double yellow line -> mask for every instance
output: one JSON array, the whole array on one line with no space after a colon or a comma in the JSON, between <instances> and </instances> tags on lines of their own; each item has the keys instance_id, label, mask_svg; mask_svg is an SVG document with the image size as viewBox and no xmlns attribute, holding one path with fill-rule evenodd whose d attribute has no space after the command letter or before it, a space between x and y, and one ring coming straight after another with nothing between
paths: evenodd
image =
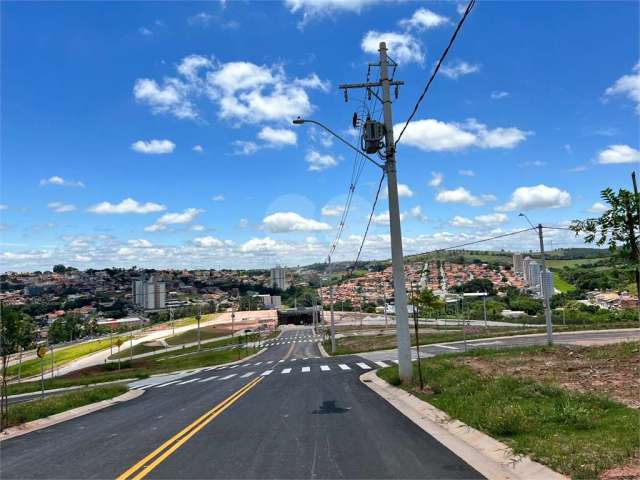
<instances>
[{"instance_id":1,"label":"double yellow line","mask_svg":"<svg viewBox=\"0 0 640 480\"><path fill-rule=\"evenodd\" d=\"M258 377L234 393L179 432L119 476L118 475L117 480L140 480L150 473L154 468L168 457L198 432L259 383L264 377Z\"/></svg>"}]
</instances>

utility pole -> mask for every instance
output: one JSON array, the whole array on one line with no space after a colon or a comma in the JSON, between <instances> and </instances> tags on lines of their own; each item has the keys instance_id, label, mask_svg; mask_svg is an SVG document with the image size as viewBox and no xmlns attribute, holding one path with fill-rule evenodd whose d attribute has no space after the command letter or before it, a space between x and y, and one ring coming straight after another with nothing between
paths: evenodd
<instances>
[{"instance_id":1,"label":"utility pole","mask_svg":"<svg viewBox=\"0 0 640 480\"><path fill-rule=\"evenodd\" d=\"M405 284L404 263L401 230L396 168L395 145L391 104L390 85L401 86L404 82L391 80L388 73L389 61L385 42L379 42L379 62L380 74L379 82L373 82L362 84L352 84L340 85L340 88L347 90L351 88L363 88L372 93L372 87L382 87L382 98L385 132L385 142L386 150L384 170L387 176L392 262L394 286L394 295L396 315L396 329L398 352L399 374L402 381L412 381L411 355L408 320L407 303L407 296Z\"/></svg>"},{"instance_id":2,"label":"utility pole","mask_svg":"<svg viewBox=\"0 0 640 480\"><path fill-rule=\"evenodd\" d=\"M487 319L486 300L486 291L485 294L483 297L483 314L485 330L487 327Z\"/></svg>"},{"instance_id":3,"label":"utility pole","mask_svg":"<svg viewBox=\"0 0 640 480\"><path fill-rule=\"evenodd\" d=\"M385 285L383 280L382 286L383 302L383 306L385 330L388 328L387 306L386 298Z\"/></svg>"},{"instance_id":4,"label":"utility pole","mask_svg":"<svg viewBox=\"0 0 640 480\"><path fill-rule=\"evenodd\" d=\"M197 312L196 316L197 324L197 351L199 352L201 349L201 332L200 328L201 314L201 303L197 303Z\"/></svg>"},{"instance_id":5,"label":"utility pole","mask_svg":"<svg viewBox=\"0 0 640 480\"><path fill-rule=\"evenodd\" d=\"M334 354L336 350L335 333L334 304L334 287L331 283L331 269L332 271L331 262L331 257L328 257L328 266L330 289L330 318L331 340L331 353Z\"/></svg>"},{"instance_id":6,"label":"utility pole","mask_svg":"<svg viewBox=\"0 0 640 480\"><path fill-rule=\"evenodd\" d=\"M540 280L540 287L543 291L543 299L545 319L546 324L547 342L549 346L553 345L552 318L551 316L550 301L548 294L548 288L544 288L542 284L542 277ZM544 248L543 229L542 224L538 224L537 228L538 230L542 267L542 271L546 273L546 260Z\"/></svg>"},{"instance_id":7,"label":"utility pole","mask_svg":"<svg viewBox=\"0 0 640 480\"><path fill-rule=\"evenodd\" d=\"M172 327L172 336L176 335L175 334L175 328L174 315L174 311L173 307L170 307L169 311L171 327Z\"/></svg>"}]
</instances>

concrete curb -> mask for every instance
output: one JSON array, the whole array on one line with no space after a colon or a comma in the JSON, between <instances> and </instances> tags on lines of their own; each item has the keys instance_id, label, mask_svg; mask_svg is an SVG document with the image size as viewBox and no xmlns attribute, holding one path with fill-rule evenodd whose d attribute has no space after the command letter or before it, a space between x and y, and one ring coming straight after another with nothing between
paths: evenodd
<instances>
[{"instance_id":1,"label":"concrete curb","mask_svg":"<svg viewBox=\"0 0 640 480\"><path fill-rule=\"evenodd\" d=\"M113 405L135 399L144 394L144 390L132 390L113 398L82 406L44 418L6 429L0 436L0 442L42 429L79 417L98 411Z\"/></svg>"},{"instance_id":2,"label":"concrete curb","mask_svg":"<svg viewBox=\"0 0 640 480\"><path fill-rule=\"evenodd\" d=\"M102 382L90 384L65 387L58 388L54 389L44 389L45 397L47 394L60 392L71 391L90 387L103 386L112 384L123 383L130 383L134 381L141 380L137 378L128 378L130 379L115 380L106 382ZM7 396L8 400L37 395L41 394L40 390L37 391Z\"/></svg>"},{"instance_id":3,"label":"concrete curb","mask_svg":"<svg viewBox=\"0 0 640 480\"><path fill-rule=\"evenodd\" d=\"M321 341L317 343L317 344L322 357L329 357L332 356L328 354L324 348L322 344L322 341Z\"/></svg>"},{"instance_id":4,"label":"concrete curb","mask_svg":"<svg viewBox=\"0 0 640 480\"><path fill-rule=\"evenodd\" d=\"M569 478L525 456L516 455L507 445L457 420L451 418L444 412L401 389L390 385L376 375L376 370L360 375L360 380L418 426L487 478L494 480L565 480Z\"/></svg>"}]
</instances>

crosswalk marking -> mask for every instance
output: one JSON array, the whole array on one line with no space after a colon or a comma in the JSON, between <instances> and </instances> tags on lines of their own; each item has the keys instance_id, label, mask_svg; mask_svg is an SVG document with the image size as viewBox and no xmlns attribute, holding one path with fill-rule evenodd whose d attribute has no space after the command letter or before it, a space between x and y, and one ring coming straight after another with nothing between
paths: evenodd
<instances>
[{"instance_id":1,"label":"crosswalk marking","mask_svg":"<svg viewBox=\"0 0 640 480\"><path fill-rule=\"evenodd\" d=\"M330 369L330 367L326 365L321 365L320 368L322 371L329 371Z\"/></svg>"},{"instance_id":2,"label":"crosswalk marking","mask_svg":"<svg viewBox=\"0 0 640 480\"><path fill-rule=\"evenodd\" d=\"M284 374L288 374L290 373L292 369L290 368L287 368L283 369L281 373Z\"/></svg>"},{"instance_id":3,"label":"crosswalk marking","mask_svg":"<svg viewBox=\"0 0 640 480\"><path fill-rule=\"evenodd\" d=\"M162 388L179 382L179 380L174 380L169 382L160 384L155 386L155 388Z\"/></svg>"},{"instance_id":4,"label":"crosswalk marking","mask_svg":"<svg viewBox=\"0 0 640 480\"><path fill-rule=\"evenodd\" d=\"M187 384L199 380L199 377L195 377L197 378L190 379L179 383L179 385Z\"/></svg>"},{"instance_id":5,"label":"crosswalk marking","mask_svg":"<svg viewBox=\"0 0 640 480\"><path fill-rule=\"evenodd\" d=\"M356 365L365 370L372 369L367 364L360 362L358 363L356 363Z\"/></svg>"},{"instance_id":6,"label":"crosswalk marking","mask_svg":"<svg viewBox=\"0 0 640 480\"><path fill-rule=\"evenodd\" d=\"M231 378L237 375L238 374L231 374L229 375L228 375L224 377L220 378L220 380L226 380Z\"/></svg>"},{"instance_id":7,"label":"crosswalk marking","mask_svg":"<svg viewBox=\"0 0 640 480\"><path fill-rule=\"evenodd\" d=\"M274 371L272 370L267 370L263 372L260 376L265 376L269 375Z\"/></svg>"},{"instance_id":8,"label":"crosswalk marking","mask_svg":"<svg viewBox=\"0 0 640 480\"><path fill-rule=\"evenodd\" d=\"M442 348L454 350L458 350L458 348L453 346L437 344L433 344L433 346Z\"/></svg>"},{"instance_id":9,"label":"crosswalk marking","mask_svg":"<svg viewBox=\"0 0 640 480\"><path fill-rule=\"evenodd\" d=\"M386 363L382 361L375 361L374 363L380 366L381 367L388 367L390 366Z\"/></svg>"},{"instance_id":10,"label":"crosswalk marking","mask_svg":"<svg viewBox=\"0 0 640 480\"><path fill-rule=\"evenodd\" d=\"M310 372L310 367L302 367L301 371L302 373L306 373Z\"/></svg>"},{"instance_id":11,"label":"crosswalk marking","mask_svg":"<svg viewBox=\"0 0 640 480\"><path fill-rule=\"evenodd\" d=\"M215 379L219 377L220 376L212 376L207 378L206 378L199 381L198 383L201 383L210 381Z\"/></svg>"},{"instance_id":12,"label":"crosswalk marking","mask_svg":"<svg viewBox=\"0 0 640 480\"><path fill-rule=\"evenodd\" d=\"M256 372L251 371L249 372L248 372L240 376L242 377L239 378L246 378L254 374Z\"/></svg>"},{"instance_id":13,"label":"crosswalk marking","mask_svg":"<svg viewBox=\"0 0 640 480\"><path fill-rule=\"evenodd\" d=\"M340 369L345 370L351 370L350 367L349 367L345 364L339 364Z\"/></svg>"}]
</instances>

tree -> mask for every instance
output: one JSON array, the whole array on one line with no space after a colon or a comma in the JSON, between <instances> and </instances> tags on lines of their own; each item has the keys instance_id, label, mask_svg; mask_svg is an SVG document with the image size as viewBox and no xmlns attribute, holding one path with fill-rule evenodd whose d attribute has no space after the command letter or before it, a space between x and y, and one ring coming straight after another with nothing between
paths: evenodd
<instances>
[{"instance_id":1,"label":"tree","mask_svg":"<svg viewBox=\"0 0 640 480\"><path fill-rule=\"evenodd\" d=\"M637 231L640 225L640 195L621 188L617 194L609 187L601 191L601 199L608 204L609 208L598 218L589 218L585 220L574 220L570 227L577 234L581 233L585 234L585 243L594 243L599 246L607 245L612 253L617 253L622 260L635 265L636 288L638 292L638 311L640 316L640 247L638 241L639 235Z\"/></svg>"},{"instance_id":2,"label":"tree","mask_svg":"<svg viewBox=\"0 0 640 480\"><path fill-rule=\"evenodd\" d=\"M66 267L62 264L56 264L58 265L54 265L53 270L54 273L63 274L66 272Z\"/></svg>"},{"instance_id":3,"label":"tree","mask_svg":"<svg viewBox=\"0 0 640 480\"><path fill-rule=\"evenodd\" d=\"M0 353L2 360L2 373L0 397L0 432L7 426L7 410L8 406L7 387L7 374L9 357L21 348L26 348L32 344L35 338L35 327L30 318L15 309L7 308L0 304Z\"/></svg>"},{"instance_id":4,"label":"tree","mask_svg":"<svg viewBox=\"0 0 640 480\"><path fill-rule=\"evenodd\" d=\"M426 311L430 309L437 310L443 308L444 304L440 298L434 294L432 290L427 288L423 288L419 293L415 301L417 307L422 311Z\"/></svg>"}]
</instances>

